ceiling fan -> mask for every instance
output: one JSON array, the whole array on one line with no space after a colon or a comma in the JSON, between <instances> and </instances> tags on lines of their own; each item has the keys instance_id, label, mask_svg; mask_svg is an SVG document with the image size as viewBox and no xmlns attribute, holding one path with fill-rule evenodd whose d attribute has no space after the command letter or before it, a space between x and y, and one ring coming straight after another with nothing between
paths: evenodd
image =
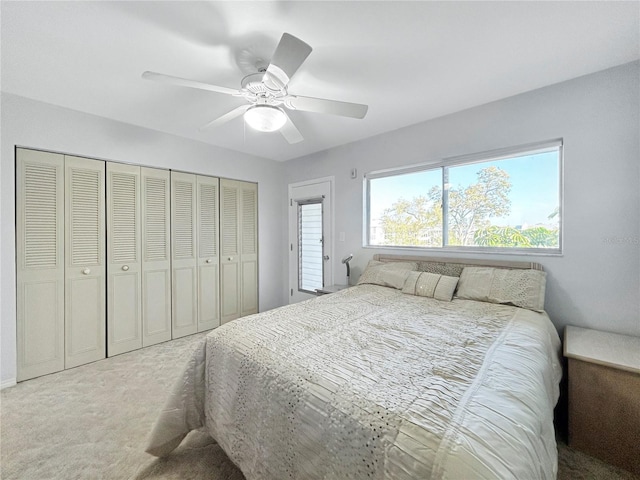
<instances>
[{"instance_id":1,"label":"ceiling fan","mask_svg":"<svg viewBox=\"0 0 640 480\"><path fill-rule=\"evenodd\" d=\"M206 90L244 98L249 103L236 108L201 127L200 130L216 127L242 115L247 124L257 130L265 132L279 131L290 144L298 143L304 139L283 108L311 112L331 114L360 119L364 118L368 109L367 105L289 94L287 86L291 78L312 51L309 45L290 34L284 32L268 66L256 66L258 71L243 77L239 90L147 71L142 74L142 78L170 84Z\"/></svg>"}]
</instances>

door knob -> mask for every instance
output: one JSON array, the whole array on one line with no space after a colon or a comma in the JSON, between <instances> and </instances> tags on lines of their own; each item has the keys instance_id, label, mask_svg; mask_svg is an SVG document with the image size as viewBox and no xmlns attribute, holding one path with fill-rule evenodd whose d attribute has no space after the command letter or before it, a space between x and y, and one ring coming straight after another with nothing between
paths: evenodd
<instances>
[{"instance_id":1,"label":"door knob","mask_svg":"<svg viewBox=\"0 0 640 480\"><path fill-rule=\"evenodd\" d=\"M87 275L91 273L91 270L88 268L86 268L82 270L82 273L85 275Z\"/></svg>"},{"instance_id":2,"label":"door knob","mask_svg":"<svg viewBox=\"0 0 640 480\"><path fill-rule=\"evenodd\" d=\"M128 265L124 265L123 267L122 265L122 269L123 271L127 271L129 270L129 266Z\"/></svg>"},{"instance_id":3,"label":"door knob","mask_svg":"<svg viewBox=\"0 0 640 480\"><path fill-rule=\"evenodd\" d=\"M228 260L231 261L233 260L233 257L228 257Z\"/></svg>"},{"instance_id":4,"label":"door knob","mask_svg":"<svg viewBox=\"0 0 640 480\"><path fill-rule=\"evenodd\" d=\"M212 263L212 259L210 258L206 260L206 263Z\"/></svg>"}]
</instances>

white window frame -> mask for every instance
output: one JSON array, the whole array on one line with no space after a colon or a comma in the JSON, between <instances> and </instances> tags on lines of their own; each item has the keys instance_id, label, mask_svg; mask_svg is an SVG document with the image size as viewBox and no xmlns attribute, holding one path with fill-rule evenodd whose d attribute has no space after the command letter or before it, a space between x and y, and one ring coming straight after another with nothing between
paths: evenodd
<instances>
[{"instance_id":1,"label":"white window frame","mask_svg":"<svg viewBox=\"0 0 640 480\"><path fill-rule=\"evenodd\" d=\"M540 142L460 156L450 157L431 163L416 164L405 167L388 169L369 172L364 175L364 190L363 248L420 251L428 251L466 253L492 253L501 254L562 256L563 252L563 223L564 219L563 208L564 177L563 172L563 139L555 139L548 141ZM375 245L370 244L370 181L376 179L431 170L440 170L444 172L444 167L451 167L499 160L540 153L553 150L558 150L558 161L559 217L558 232L559 236L557 248L534 248L467 246L444 245L448 234L443 230L443 245L438 247L413 246ZM446 228L447 220L443 214L443 229ZM443 211L445 208L446 196L443 194Z\"/></svg>"}]
</instances>

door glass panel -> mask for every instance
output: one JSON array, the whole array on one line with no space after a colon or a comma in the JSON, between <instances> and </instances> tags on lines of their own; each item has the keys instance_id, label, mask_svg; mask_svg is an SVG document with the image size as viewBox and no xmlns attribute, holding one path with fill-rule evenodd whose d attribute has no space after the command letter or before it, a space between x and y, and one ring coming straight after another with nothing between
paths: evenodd
<instances>
[{"instance_id":1,"label":"door glass panel","mask_svg":"<svg viewBox=\"0 0 640 480\"><path fill-rule=\"evenodd\" d=\"M323 288L323 261L322 200L318 199L298 204L298 286L299 290L314 292L319 288Z\"/></svg>"}]
</instances>

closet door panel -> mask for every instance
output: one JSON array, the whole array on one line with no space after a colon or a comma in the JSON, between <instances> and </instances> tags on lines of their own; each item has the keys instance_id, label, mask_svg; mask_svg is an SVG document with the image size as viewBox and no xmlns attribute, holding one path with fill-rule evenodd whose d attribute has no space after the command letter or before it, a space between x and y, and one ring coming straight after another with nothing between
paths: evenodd
<instances>
[{"instance_id":1,"label":"closet door panel","mask_svg":"<svg viewBox=\"0 0 640 480\"><path fill-rule=\"evenodd\" d=\"M170 268L155 270L146 269L143 273L143 346L148 346L162 342L167 341L171 339L171 279Z\"/></svg>"},{"instance_id":2,"label":"closet door panel","mask_svg":"<svg viewBox=\"0 0 640 480\"><path fill-rule=\"evenodd\" d=\"M69 368L105 358L105 331L104 290L105 284L104 277L99 275L92 275L93 271L91 273L73 278L68 277L67 286L66 324L65 328L66 340L66 355L67 359L65 367Z\"/></svg>"},{"instance_id":3,"label":"closet door panel","mask_svg":"<svg viewBox=\"0 0 640 480\"><path fill-rule=\"evenodd\" d=\"M170 171L141 167L142 183L142 210L143 214L142 247L143 251L142 274L142 285L143 347L166 341L171 339L171 263L170 240Z\"/></svg>"},{"instance_id":4,"label":"closet door panel","mask_svg":"<svg viewBox=\"0 0 640 480\"><path fill-rule=\"evenodd\" d=\"M242 279L241 316L257 313L258 312L257 281L257 260L242 261Z\"/></svg>"},{"instance_id":5,"label":"closet door panel","mask_svg":"<svg viewBox=\"0 0 640 480\"><path fill-rule=\"evenodd\" d=\"M173 272L174 313L173 318L173 337L176 338L197 332L197 322L196 324L197 312L196 303L197 289L195 273L195 268L190 266L188 267L174 267Z\"/></svg>"},{"instance_id":6,"label":"closet door panel","mask_svg":"<svg viewBox=\"0 0 640 480\"><path fill-rule=\"evenodd\" d=\"M222 323L238 318L240 309L238 293L239 278L238 263L226 263L222 260L221 265L221 319Z\"/></svg>"},{"instance_id":7,"label":"closet door panel","mask_svg":"<svg viewBox=\"0 0 640 480\"><path fill-rule=\"evenodd\" d=\"M172 278L172 337L177 338L197 332L197 301L198 297L197 280L196 235L196 175L175 172L171 172L171 220Z\"/></svg>"},{"instance_id":8,"label":"closet door panel","mask_svg":"<svg viewBox=\"0 0 640 480\"><path fill-rule=\"evenodd\" d=\"M108 337L107 354L111 356L142 348L141 264L141 248L140 167L136 166L106 162L107 178L107 230L108 278L107 331Z\"/></svg>"},{"instance_id":9,"label":"closet door panel","mask_svg":"<svg viewBox=\"0 0 640 480\"><path fill-rule=\"evenodd\" d=\"M105 338L106 322L105 213L105 162L75 157L65 156L65 352L65 368L69 368L104 358L106 354Z\"/></svg>"},{"instance_id":10,"label":"closet door panel","mask_svg":"<svg viewBox=\"0 0 640 480\"><path fill-rule=\"evenodd\" d=\"M198 332L214 328L220 326L219 285L219 254L218 250L219 236L219 179L211 177L197 176L197 204L198 254Z\"/></svg>"},{"instance_id":11,"label":"closet door panel","mask_svg":"<svg viewBox=\"0 0 640 480\"><path fill-rule=\"evenodd\" d=\"M16 224L17 314L17 382L64 369L64 159L62 155L23 149L16 149Z\"/></svg>"},{"instance_id":12,"label":"closet door panel","mask_svg":"<svg viewBox=\"0 0 640 480\"><path fill-rule=\"evenodd\" d=\"M221 319L222 323L238 318L240 314L240 228L239 216L240 202L239 182L220 179L220 194L221 212L220 216L221 230Z\"/></svg>"},{"instance_id":13,"label":"closet door panel","mask_svg":"<svg viewBox=\"0 0 640 480\"><path fill-rule=\"evenodd\" d=\"M257 184L249 183L245 183L240 187L241 195L241 214L240 218L242 239L241 244L241 316L258 313L258 253L257 230Z\"/></svg>"}]
</instances>

